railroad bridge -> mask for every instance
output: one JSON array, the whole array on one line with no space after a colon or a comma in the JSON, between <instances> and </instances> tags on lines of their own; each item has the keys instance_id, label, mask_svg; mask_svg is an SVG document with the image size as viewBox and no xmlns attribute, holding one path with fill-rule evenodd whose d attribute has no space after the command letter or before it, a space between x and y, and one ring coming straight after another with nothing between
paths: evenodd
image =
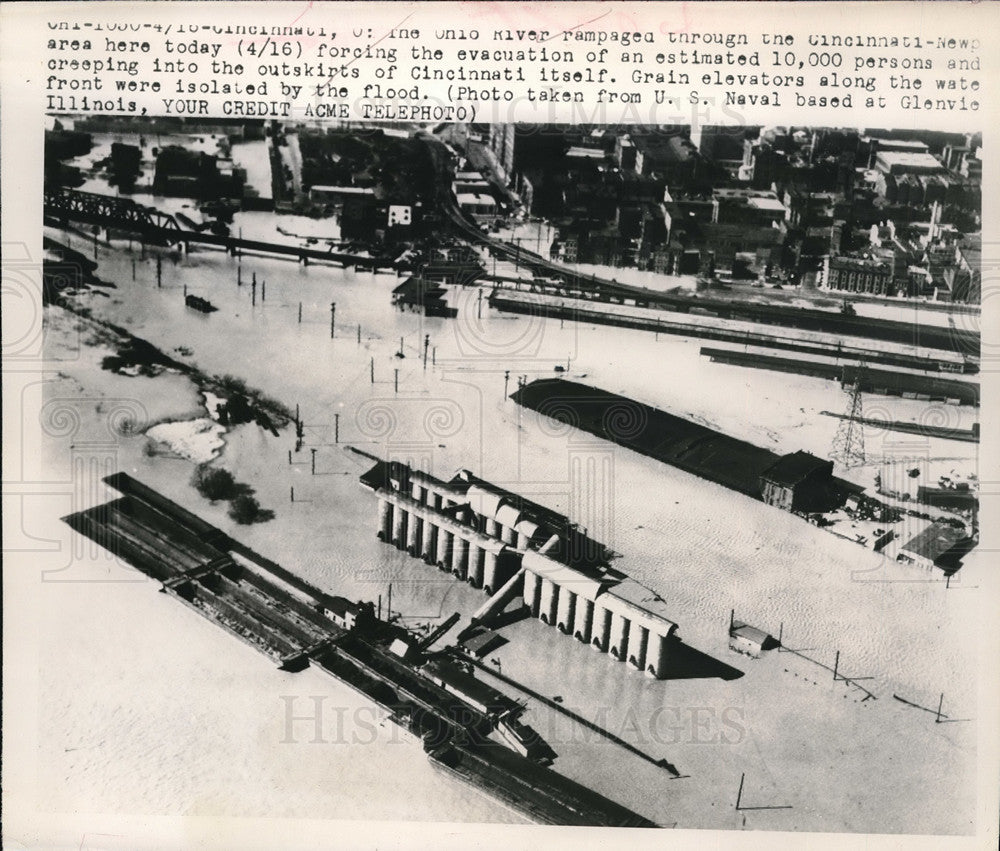
<instances>
[{"instance_id":1,"label":"railroad bridge","mask_svg":"<svg viewBox=\"0 0 1000 851\"><path fill-rule=\"evenodd\" d=\"M338 252L258 240L245 239L229 235L183 229L173 216L137 203L132 199L85 192L64 188L47 188L44 193L44 215L65 228L71 221L83 222L104 227L107 235L112 229L137 234L146 241L155 244L178 245L187 251L191 243L219 246L234 256L250 252L295 257L300 263L307 264L312 260L365 269L393 268L395 262L390 258Z\"/></svg>"},{"instance_id":2,"label":"railroad bridge","mask_svg":"<svg viewBox=\"0 0 1000 851\"><path fill-rule=\"evenodd\" d=\"M130 198L117 197L63 188L46 188L44 194L44 215L60 220L64 225L71 221L85 222L106 227L141 233L159 237L162 233L179 235L184 234L173 216L139 204Z\"/></svg>"}]
</instances>

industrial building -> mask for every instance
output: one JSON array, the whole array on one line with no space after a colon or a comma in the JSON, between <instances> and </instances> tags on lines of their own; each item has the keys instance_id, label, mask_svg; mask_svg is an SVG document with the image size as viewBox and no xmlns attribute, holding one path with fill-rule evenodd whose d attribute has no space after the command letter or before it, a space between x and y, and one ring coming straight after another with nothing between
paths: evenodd
<instances>
[{"instance_id":1,"label":"industrial building","mask_svg":"<svg viewBox=\"0 0 1000 851\"><path fill-rule=\"evenodd\" d=\"M936 566L941 567L947 556L952 553L965 538L964 533L950 524L938 521L933 523L900 547L897 556L897 561L916 565L929 570Z\"/></svg>"},{"instance_id":2,"label":"industrial building","mask_svg":"<svg viewBox=\"0 0 1000 851\"><path fill-rule=\"evenodd\" d=\"M574 528L567 518L463 471L447 482L404 465L379 463L360 480L378 496L378 538L483 590L492 597L473 617L474 623L496 613L519 596L532 617L655 678L665 678L672 645L676 640L677 624L668 617L666 603L652 591L607 565L607 551Z\"/></svg>"},{"instance_id":3,"label":"industrial building","mask_svg":"<svg viewBox=\"0 0 1000 851\"><path fill-rule=\"evenodd\" d=\"M761 497L765 503L791 511L818 511L828 507L832 481L833 461L818 458L802 450L782 457L761 475Z\"/></svg>"}]
</instances>

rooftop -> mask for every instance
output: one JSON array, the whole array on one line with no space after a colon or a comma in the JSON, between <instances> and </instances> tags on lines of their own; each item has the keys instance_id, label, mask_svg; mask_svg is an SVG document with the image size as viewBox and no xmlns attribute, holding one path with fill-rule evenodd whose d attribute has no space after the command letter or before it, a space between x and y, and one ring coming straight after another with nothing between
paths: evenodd
<instances>
[{"instance_id":1,"label":"rooftop","mask_svg":"<svg viewBox=\"0 0 1000 851\"><path fill-rule=\"evenodd\" d=\"M427 664L424 669L431 677L445 684L463 697L475 702L479 707L486 707L491 710L504 711L517 710L519 706L516 701L484 682L467 673L454 665L444 661L435 661Z\"/></svg>"},{"instance_id":2,"label":"rooftop","mask_svg":"<svg viewBox=\"0 0 1000 851\"><path fill-rule=\"evenodd\" d=\"M954 548L965 536L961 531L947 523L935 522L907 542L900 549L914 555L922 557L934 562Z\"/></svg>"},{"instance_id":3,"label":"rooftop","mask_svg":"<svg viewBox=\"0 0 1000 851\"><path fill-rule=\"evenodd\" d=\"M587 148L576 146L569 148L566 154L567 157L573 157L597 159L605 159L605 153L602 149L596 148Z\"/></svg>"},{"instance_id":4,"label":"rooftop","mask_svg":"<svg viewBox=\"0 0 1000 851\"><path fill-rule=\"evenodd\" d=\"M785 212L785 207L777 198L757 197L752 197L748 199L748 205L758 209L779 212Z\"/></svg>"},{"instance_id":5,"label":"rooftop","mask_svg":"<svg viewBox=\"0 0 1000 851\"><path fill-rule=\"evenodd\" d=\"M876 144L880 150L897 151L906 151L925 152L929 149L927 144L918 140L906 140L887 138L879 138L875 137L870 140Z\"/></svg>"},{"instance_id":6,"label":"rooftop","mask_svg":"<svg viewBox=\"0 0 1000 851\"><path fill-rule=\"evenodd\" d=\"M910 152L882 151L877 154L877 161L889 169L895 168L904 170L913 168L918 169L930 170L934 169L944 171L944 167L937 158L927 152Z\"/></svg>"},{"instance_id":7,"label":"rooftop","mask_svg":"<svg viewBox=\"0 0 1000 851\"><path fill-rule=\"evenodd\" d=\"M758 645L765 649L772 647L777 646L777 641L770 635L764 631L750 625L735 621L731 630L730 634L735 637L739 637Z\"/></svg>"},{"instance_id":8,"label":"rooftop","mask_svg":"<svg viewBox=\"0 0 1000 851\"><path fill-rule=\"evenodd\" d=\"M457 202L461 205L484 205L495 206L496 202L492 196L478 193L462 193L457 195Z\"/></svg>"},{"instance_id":9,"label":"rooftop","mask_svg":"<svg viewBox=\"0 0 1000 851\"><path fill-rule=\"evenodd\" d=\"M374 187L345 186L323 185L315 185L311 187L310 191L328 194L353 195L374 195Z\"/></svg>"},{"instance_id":10,"label":"rooftop","mask_svg":"<svg viewBox=\"0 0 1000 851\"><path fill-rule=\"evenodd\" d=\"M561 379L537 379L511 395L520 404L614 441L629 448L749 495L759 496L759 476L779 459L773 452L718 432L700 424L595 387Z\"/></svg>"},{"instance_id":11,"label":"rooftop","mask_svg":"<svg viewBox=\"0 0 1000 851\"><path fill-rule=\"evenodd\" d=\"M816 472L823 470L830 470L832 466L832 461L822 459L801 450L782 457L763 472L762 476L771 481L785 485L795 485Z\"/></svg>"}]
</instances>

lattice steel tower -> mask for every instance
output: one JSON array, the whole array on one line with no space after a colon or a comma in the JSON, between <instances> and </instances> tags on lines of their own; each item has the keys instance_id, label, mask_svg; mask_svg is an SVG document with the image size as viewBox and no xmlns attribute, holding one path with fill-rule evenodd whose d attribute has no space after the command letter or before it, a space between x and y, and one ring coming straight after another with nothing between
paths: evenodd
<instances>
[{"instance_id":1,"label":"lattice steel tower","mask_svg":"<svg viewBox=\"0 0 1000 851\"><path fill-rule=\"evenodd\" d=\"M835 435L830 457L848 469L863 465L866 461L863 430L863 408L861 388L865 365L862 361L856 370L853 384L846 383L846 373L843 387L848 396L847 412L840 422Z\"/></svg>"}]
</instances>

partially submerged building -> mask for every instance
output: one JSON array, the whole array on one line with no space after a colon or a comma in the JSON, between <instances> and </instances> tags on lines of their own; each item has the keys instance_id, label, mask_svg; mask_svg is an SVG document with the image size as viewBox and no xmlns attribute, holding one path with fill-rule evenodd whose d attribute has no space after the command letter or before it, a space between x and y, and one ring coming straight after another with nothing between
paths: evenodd
<instances>
[{"instance_id":1,"label":"partially submerged building","mask_svg":"<svg viewBox=\"0 0 1000 851\"><path fill-rule=\"evenodd\" d=\"M948 556L954 553L961 541L965 539L965 534L954 526L945 522L938 521L933 523L900 547L897 556L897 561L916 565L929 570L935 567L942 567Z\"/></svg>"},{"instance_id":2,"label":"partially submerged building","mask_svg":"<svg viewBox=\"0 0 1000 851\"><path fill-rule=\"evenodd\" d=\"M665 601L649 589L608 565L610 553L575 527L565 516L482 480L463 470L449 482L395 462L380 462L360 479L378 498L379 538L489 593L491 598L472 619L478 623L520 597L533 617L658 679L666 676L671 646L676 640L677 624L669 618Z\"/></svg>"},{"instance_id":3,"label":"partially submerged building","mask_svg":"<svg viewBox=\"0 0 1000 851\"><path fill-rule=\"evenodd\" d=\"M726 487L791 511L807 511L831 498L835 490L832 463L800 451L783 456L689 420L599 388L560 379L539 379L521 387L511 396L519 404Z\"/></svg>"},{"instance_id":4,"label":"partially submerged building","mask_svg":"<svg viewBox=\"0 0 1000 851\"><path fill-rule=\"evenodd\" d=\"M729 643L730 649L752 657L757 658L765 651L779 647L779 642L768 633L756 627L737 621L732 621L729 633Z\"/></svg>"},{"instance_id":5,"label":"partially submerged building","mask_svg":"<svg viewBox=\"0 0 1000 851\"><path fill-rule=\"evenodd\" d=\"M805 512L823 510L829 502L833 468L833 461L819 458L803 451L798 451L780 458L761 475L761 497L765 503L791 511Z\"/></svg>"}]
</instances>

